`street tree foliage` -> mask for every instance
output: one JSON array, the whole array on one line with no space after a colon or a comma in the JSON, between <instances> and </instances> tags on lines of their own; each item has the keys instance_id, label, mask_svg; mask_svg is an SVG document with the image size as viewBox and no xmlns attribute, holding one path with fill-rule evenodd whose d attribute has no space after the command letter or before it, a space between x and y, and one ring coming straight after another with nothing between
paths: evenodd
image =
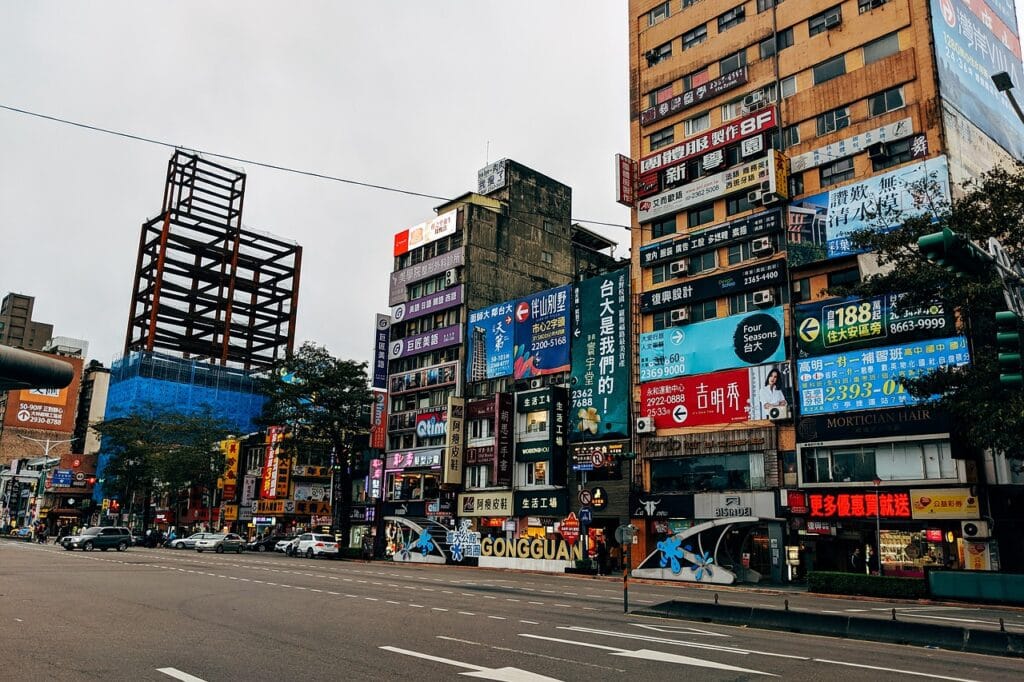
<instances>
[{"instance_id":1,"label":"street tree foliage","mask_svg":"<svg viewBox=\"0 0 1024 682\"><path fill-rule=\"evenodd\" d=\"M327 446L334 454L336 486L341 497L335 499L334 516L343 533L347 533L352 497L353 470L360 465L354 443L356 437L368 432L368 410L372 400L366 364L334 357L324 347L306 341L297 351L277 364L267 376L260 380L260 390L267 398L260 421L263 426L285 426L290 437L284 442L290 453L322 449Z\"/></svg>"},{"instance_id":2,"label":"street tree foliage","mask_svg":"<svg viewBox=\"0 0 1024 682\"><path fill-rule=\"evenodd\" d=\"M940 370L904 383L910 393L950 415L954 447L973 457L990 448L1020 462L1024 457L1024 392L1000 387L994 312L1006 309L1001 280L994 266L974 273L953 273L927 260L917 247L918 238L948 227L986 250L989 237L998 239L1014 262L1024 265L1024 163L1010 170L996 169L966 186L964 195L949 204L933 202L929 213L909 219L891 232L866 229L853 234L854 245L876 253L881 271L854 285L830 288L830 293L866 296L905 292L899 307L903 311L940 303L956 311L961 328L970 341L971 359L970 366ZM918 185L919 196L934 196L934 182L926 181Z\"/></svg>"},{"instance_id":3,"label":"street tree foliage","mask_svg":"<svg viewBox=\"0 0 1024 682\"><path fill-rule=\"evenodd\" d=\"M185 414L163 410L152 406L142 406L130 415L103 421L93 426L101 434L103 450L111 455L103 471L104 488L126 500L138 494L147 503L154 494L169 494L174 507L190 488L197 487L211 493L224 469L224 456L217 444L229 434L229 428L222 422L206 414Z\"/></svg>"}]
</instances>

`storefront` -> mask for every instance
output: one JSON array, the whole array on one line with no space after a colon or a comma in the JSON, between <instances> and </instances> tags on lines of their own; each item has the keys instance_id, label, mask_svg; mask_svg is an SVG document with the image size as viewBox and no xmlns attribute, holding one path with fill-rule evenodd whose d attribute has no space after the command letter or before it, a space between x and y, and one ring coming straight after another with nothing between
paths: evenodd
<instances>
[{"instance_id":1,"label":"storefront","mask_svg":"<svg viewBox=\"0 0 1024 682\"><path fill-rule=\"evenodd\" d=\"M515 424L516 438L515 447L516 487L513 515L517 518L517 533L537 537L552 533L552 525L568 514L566 482L566 459L567 391L558 386L516 393L515 401Z\"/></svg>"},{"instance_id":2,"label":"storefront","mask_svg":"<svg viewBox=\"0 0 1024 682\"><path fill-rule=\"evenodd\" d=\"M481 537L505 537L506 533L515 530L514 507L513 491L501 491L472 491L459 494L457 504L458 518L471 521L470 530L481 533Z\"/></svg>"},{"instance_id":3,"label":"storefront","mask_svg":"<svg viewBox=\"0 0 1024 682\"><path fill-rule=\"evenodd\" d=\"M441 482L441 468L443 448L427 448L388 453L385 460L384 481L385 499L390 501L419 502L438 499Z\"/></svg>"}]
</instances>

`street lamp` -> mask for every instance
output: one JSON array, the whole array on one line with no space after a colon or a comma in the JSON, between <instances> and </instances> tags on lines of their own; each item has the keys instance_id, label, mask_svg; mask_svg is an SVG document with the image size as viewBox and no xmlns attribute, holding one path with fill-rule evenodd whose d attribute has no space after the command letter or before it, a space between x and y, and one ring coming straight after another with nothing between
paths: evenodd
<instances>
[{"instance_id":1,"label":"street lamp","mask_svg":"<svg viewBox=\"0 0 1024 682\"><path fill-rule=\"evenodd\" d=\"M881 546L880 537L880 517L879 490L882 480L876 476L873 481L875 487L876 507L876 534L875 557L878 567L878 575L882 576Z\"/></svg>"},{"instance_id":2,"label":"street lamp","mask_svg":"<svg viewBox=\"0 0 1024 682\"><path fill-rule=\"evenodd\" d=\"M992 74L991 78L998 91L1005 92L1019 119L1024 123L1024 113L1015 98L1012 92L1014 85L1009 74L1005 71Z\"/></svg>"}]
</instances>

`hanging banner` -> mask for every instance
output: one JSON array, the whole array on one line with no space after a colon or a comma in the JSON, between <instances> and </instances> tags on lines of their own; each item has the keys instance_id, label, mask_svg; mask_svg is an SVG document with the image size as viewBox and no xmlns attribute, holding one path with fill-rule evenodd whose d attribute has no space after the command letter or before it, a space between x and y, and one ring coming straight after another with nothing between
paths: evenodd
<instances>
[{"instance_id":1,"label":"hanging banner","mask_svg":"<svg viewBox=\"0 0 1024 682\"><path fill-rule=\"evenodd\" d=\"M571 398L569 441L624 438L629 436L630 370L630 287L629 268L581 281L574 290Z\"/></svg>"},{"instance_id":2,"label":"hanging banner","mask_svg":"<svg viewBox=\"0 0 1024 682\"><path fill-rule=\"evenodd\" d=\"M616 202L631 208L635 204L636 198L636 162L626 155L620 154L616 154L617 189Z\"/></svg>"},{"instance_id":3,"label":"hanging banner","mask_svg":"<svg viewBox=\"0 0 1024 682\"><path fill-rule=\"evenodd\" d=\"M514 312L515 328L515 342L513 360L513 375L516 380L566 371L570 370L569 343L569 323L571 287L567 285L538 293L517 301Z\"/></svg>"},{"instance_id":4,"label":"hanging banner","mask_svg":"<svg viewBox=\"0 0 1024 682\"><path fill-rule=\"evenodd\" d=\"M231 501L235 499L237 491L239 464L240 442L238 439L226 439L219 443L220 449L224 456L224 472L221 478L223 491L223 500Z\"/></svg>"},{"instance_id":5,"label":"hanging banner","mask_svg":"<svg viewBox=\"0 0 1024 682\"><path fill-rule=\"evenodd\" d=\"M479 310L470 311L467 334L467 381L472 382L512 375L513 368L514 335L513 313L516 302L508 301Z\"/></svg>"},{"instance_id":6,"label":"hanging banner","mask_svg":"<svg viewBox=\"0 0 1024 682\"><path fill-rule=\"evenodd\" d=\"M370 437L369 447L381 450L386 449L387 441L387 414L388 394L383 391L373 391L373 397L374 401L372 409Z\"/></svg>"},{"instance_id":7,"label":"hanging banner","mask_svg":"<svg viewBox=\"0 0 1024 682\"><path fill-rule=\"evenodd\" d=\"M391 322L391 318L384 314L377 314L375 321L375 341L373 357L374 361L372 377L372 389L383 390L387 389L388 361L388 346Z\"/></svg>"},{"instance_id":8,"label":"hanging banner","mask_svg":"<svg viewBox=\"0 0 1024 682\"><path fill-rule=\"evenodd\" d=\"M265 440L265 454L260 497L265 499L277 497L278 468L278 459L280 443L283 436L283 427L272 426L267 429Z\"/></svg>"},{"instance_id":9,"label":"hanging banner","mask_svg":"<svg viewBox=\"0 0 1024 682\"><path fill-rule=\"evenodd\" d=\"M446 437L447 457L442 476L442 484L461 485L462 481L464 453L464 429L465 403L463 398L450 396L447 405L447 432Z\"/></svg>"},{"instance_id":10,"label":"hanging banner","mask_svg":"<svg viewBox=\"0 0 1024 682\"><path fill-rule=\"evenodd\" d=\"M883 346L861 351L853 351L798 360L798 374L801 414L808 415L919 404L922 400L911 396L900 382L901 378L913 378L940 368L969 364L970 359L967 341L964 336L959 336L891 346Z\"/></svg>"},{"instance_id":11,"label":"hanging banner","mask_svg":"<svg viewBox=\"0 0 1024 682\"><path fill-rule=\"evenodd\" d=\"M641 382L670 378L683 375L706 373L731 368L785 361L784 327L783 308L775 307L763 311L732 316L641 334L639 340L639 369Z\"/></svg>"},{"instance_id":12,"label":"hanging banner","mask_svg":"<svg viewBox=\"0 0 1024 682\"><path fill-rule=\"evenodd\" d=\"M514 412L513 397L511 393L497 393L495 397L495 431L496 485L503 487L510 487L512 483L514 448L513 443L513 418Z\"/></svg>"},{"instance_id":13,"label":"hanging banner","mask_svg":"<svg viewBox=\"0 0 1024 682\"><path fill-rule=\"evenodd\" d=\"M879 344L946 336L955 331L954 319L940 303L924 308L900 308L900 294L889 295L866 298L851 297L802 304L794 307L795 324L801 356L818 355L839 350L850 350Z\"/></svg>"}]
</instances>

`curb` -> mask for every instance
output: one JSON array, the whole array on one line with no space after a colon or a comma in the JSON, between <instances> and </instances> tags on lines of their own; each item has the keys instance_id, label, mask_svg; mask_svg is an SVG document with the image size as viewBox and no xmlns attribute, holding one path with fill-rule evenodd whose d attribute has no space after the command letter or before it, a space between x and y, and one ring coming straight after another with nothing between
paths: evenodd
<instances>
[{"instance_id":1,"label":"curb","mask_svg":"<svg viewBox=\"0 0 1024 682\"><path fill-rule=\"evenodd\" d=\"M954 651L1013 657L1024 657L1024 634L874 618L785 610L680 601L676 600L632 612L638 615L661 617L807 634L937 648Z\"/></svg>"}]
</instances>

